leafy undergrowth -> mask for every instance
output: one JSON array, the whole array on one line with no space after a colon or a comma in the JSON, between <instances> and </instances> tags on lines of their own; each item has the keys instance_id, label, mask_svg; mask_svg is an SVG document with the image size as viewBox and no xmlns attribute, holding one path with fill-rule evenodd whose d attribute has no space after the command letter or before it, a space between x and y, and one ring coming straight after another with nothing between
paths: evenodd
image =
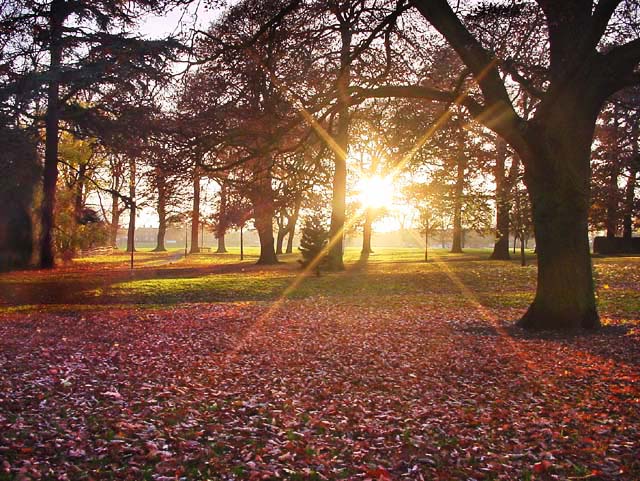
<instances>
[{"instance_id":1,"label":"leafy undergrowth","mask_svg":"<svg viewBox=\"0 0 640 481\"><path fill-rule=\"evenodd\" d=\"M326 298L268 303L233 303L185 306L175 310L117 310L71 314L4 314L0 324L0 394L0 479L277 479L606 479L637 479L640 475L640 411L638 333L629 327L608 327L595 334L576 336L528 336L503 322L516 314L509 310L475 310L471 302L464 310L436 300L408 303L400 296L377 300L340 302Z\"/></svg>"}]
</instances>

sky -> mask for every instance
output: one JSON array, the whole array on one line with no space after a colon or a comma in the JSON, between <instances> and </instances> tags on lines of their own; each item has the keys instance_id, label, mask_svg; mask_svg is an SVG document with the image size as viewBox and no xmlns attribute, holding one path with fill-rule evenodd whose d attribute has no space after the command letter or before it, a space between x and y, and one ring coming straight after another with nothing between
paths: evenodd
<instances>
[{"instance_id":1,"label":"sky","mask_svg":"<svg viewBox=\"0 0 640 481\"><path fill-rule=\"evenodd\" d=\"M147 15L140 25L140 32L145 36L149 38L159 38L178 33L182 30L189 30L195 26L197 29L206 29L211 22L219 15L220 10L211 9L202 5L202 1L198 1L186 6L172 9L161 15Z\"/></svg>"}]
</instances>

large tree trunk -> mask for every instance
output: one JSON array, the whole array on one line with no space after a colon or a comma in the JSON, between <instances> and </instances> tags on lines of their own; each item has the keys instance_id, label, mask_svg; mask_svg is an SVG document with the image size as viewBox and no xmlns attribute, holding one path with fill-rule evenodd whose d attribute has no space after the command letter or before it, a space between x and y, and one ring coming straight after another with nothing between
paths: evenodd
<instances>
[{"instance_id":1,"label":"large tree trunk","mask_svg":"<svg viewBox=\"0 0 640 481\"><path fill-rule=\"evenodd\" d=\"M596 308L588 236L588 212L590 204L589 184L590 180L590 151L596 114L592 112L592 123L587 114L571 115L571 106L556 105L544 124L546 128L530 138L531 155L535 156L525 163L525 181L531 198L538 263L538 278L536 294L533 302L519 323L522 327L538 329L559 329L594 328L599 326L599 319ZM576 99L577 106L583 99Z\"/></svg>"},{"instance_id":2,"label":"large tree trunk","mask_svg":"<svg viewBox=\"0 0 640 481\"><path fill-rule=\"evenodd\" d=\"M55 0L51 3L50 18L50 63L49 82L47 96L47 108L45 120L45 154L43 178L43 198L41 212L41 224L40 267L45 268L53 268L55 264L53 231L55 224L55 207L56 187L58 175L58 154L60 103L59 99L60 79L59 79L62 55L62 40L64 21L66 17L64 1Z\"/></svg>"},{"instance_id":3,"label":"large tree trunk","mask_svg":"<svg viewBox=\"0 0 640 481\"><path fill-rule=\"evenodd\" d=\"M199 245L200 210L200 173L196 170L194 171L193 182L193 206L191 224L191 245L189 253L193 254L200 252Z\"/></svg>"},{"instance_id":4,"label":"large tree trunk","mask_svg":"<svg viewBox=\"0 0 640 481\"><path fill-rule=\"evenodd\" d=\"M225 238L225 234L218 234L217 241L217 248L216 253L226 253L228 252L226 248Z\"/></svg>"},{"instance_id":5,"label":"large tree trunk","mask_svg":"<svg viewBox=\"0 0 640 481\"><path fill-rule=\"evenodd\" d=\"M492 253L490 257L491 260L510 260L509 247L509 233L510 221L509 216L510 214L509 189L505 168L507 149L505 140L499 139L496 144L496 163L494 172L494 176L496 185L496 239Z\"/></svg>"},{"instance_id":6,"label":"large tree trunk","mask_svg":"<svg viewBox=\"0 0 640 481\"><path fill-rule=\"evenodd\" d=\"M136 219L136 204L135 200L136 192L136 162L132 158L129 163L130 170L129 187L129 221L127 237L127 252L135 252L135 241Z\"/></svg>"},{"instance_id":7,"label":"large tree trunk","mask_svg":"<svg viewBox=\"0 0 640 481\"><path fill-rule=\"evenodd\" d=\"M347 156L349 141L350 114L349 109L349 95L348 90L350 81L351 44L352 34L348 22L341 22L341 66L337 80L338 102L337 127L334 137L335 142L334 151L334 163L335 167L332 190L332 209L329 236L329 250L327 258L327 269L335 271L344 269L343 255L344 229L346 217Z\"/></svg>"},{"instance_id":8,"label":"large tree trunk","mask_svg":"<svg viewBox=\"0 0 640 481\"><path fill-rule=\"evenodd\" d=\"M157 184L158 192L157 211L159 222L157 237L157 243L154 252L162 252L166 251L165 242L165 238L167 225L166 218L166 183L164 175L162 172L157 172Z\"/></svg>"},{"instance_id":9,"label":"large tree trunk","mask_svg":"<svg viewBox=\"0 0 640 481\"><path fill-rule=\"evenodd\" d=\"M371 210L371 208L367 208L365 212L365 219L363 229L363 245L361 253L363 256L367 256L372 253L373 253L371 245L372 229L373 216Z\"/></svg>"},{"instance_id":10,"label":"large tree trunk","mask_svg":"<svg viewBox=\"0 0 640 481\"><path fill-rule=\"evenodd\" d=\"M462 210L464 187L464 179L466 164L464 158L460 155L457 160L457 172L454 196L453 235L451 251L453 253L462 253Z\"/></svg>"},{"instance_id":11,"label":"large tree trunk","mask_svg":"<svg viewBox=\"0 0 640 481\"><path fill-rule=\"evenodd\" d=\"M265 171L258 174L259 176L255 183L255 187L252 193L252 201L254 212L254 219L255 225L260 241L260 255L257 264L262 265L270 265L277 264L278 260L275 251L275 244L273 232L273 221L275 213L274 204L274 195L270 170L266 169Z\"/></svg>"}]
</instances>

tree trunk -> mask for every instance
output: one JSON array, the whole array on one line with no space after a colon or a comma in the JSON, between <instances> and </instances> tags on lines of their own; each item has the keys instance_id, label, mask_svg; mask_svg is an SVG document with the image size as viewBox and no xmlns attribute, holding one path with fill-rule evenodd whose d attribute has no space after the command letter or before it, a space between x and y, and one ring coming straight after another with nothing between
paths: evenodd
<instances>
[{"instance_id":1,"label":"tree trunk","mask_svg":"<svg viewBox=\"0 0 640 481\"><path fill-rule=\"evenodd\" d=\"M131 204L129 211L130 211L130 217L128 226L127 239L127 252L131 252L135 251L135 241L136 219L136 209L135 204Z\"/></svg>"},{"instance_id":2,"label":"tree trunk","mask_svg":"<svg viewBox=\"0 0 640 481\"><path fill-rule=\"evenodd\" d=\"M286 253L289 254L293 253L293 246L295 231L299 216L302 200L300 196L295 202L293 214L290 219L289 222L290 227L288 237L287 245L286 249Z\"/></svg>"},{"instance_id":3,"label":"tree trunk","mask_svg":"<svg viewBox=\"0 0 640 481\"><path fill-rule=\"evenodd\" d=\"M288 232L288 226L279 226L277 234L276 243L276 254L278 255L282 255L283 253L283 249L284 239Z\"/></svg>"},{"instance_id":4,"label":"tree trunk","mask_svg":"<svg viewBox=\"0 0 640 481\"><path fill-rule=\"evenodd\" d=\"M162 252L166 251L165 243L166 227L166 184L164 175L161 171L156 174L157 180L158 195L157 208L157 212L159 220L159 223L157 235L157 243L154 252Z\"/></svg>"},{"instance_id":5,"label":"tree trunk","mask_svg":"<svg viewBox=\"0 0 640 481\"><path fill-rule=\"evenodd\" d=\"M189 253L193 254L200 252L199 245L200 210L200 174L195 168L193 179L193 204L191 230L191 245Z\"/></svg>"},{"instance_id":6,"label":"tree trunk","mask_svg":"<svg viewBox=\"0 0 640 481\"><path fill-rule=\"evenodd\" d=\"M424 261L426 262L428 261L428 257L429 237L429 225L428 222L425 226L425 246Z\"/></svg>"},{"instance_id":7,"label":"tree trunk","mask_svg":"<svg viewBox=\"0 0 640 481\"><path fill-rule=\"evenodd\" d=\"M75 187L74 200L74 216L77 225L82 221L84 198L84 193L85 179L87 164L80 164L78 171L78 175Z\"/></svg>"},{"instance_id":8,"label":"tree trunk","mask_svg":"<svg viewBox=\"0 0 640 481\"><path fill-rule=\"evenodd\" d=\"M217 240L217 246L216 253L227 253L226 245L225 240L225 236L223 233L222 235L218 235Z\"/></svg>"},{"instance_id":9,"label":"tree trunk","mask_svg":"<svg viewBox=\"0 0 640 481\"><path fill-rule=\"evenodd\" d=\"M525 250L526 242L524 233L522 233L521 236L520 244L520 248L521 266L526 266L526 261Z\"/></svg>"},{"instance_id":10,"label":"tree trunk","mask_svg":"<svg viewBox=\"0 0 640 481\"><path fill-rule=\"evenodd\" d=\"M459 155L457 162L457 172L455 189L453 225L453 235L451 251L453 253L462 253L462 208L464 188L464 179L466 163L463 157Z\"/></svg>"},{"instance_id":11,"label":"tree trunk","mask_svg":"<svg viewBox=\"0 0 640 481\"><path fill-rule=\"evenodd\" d=\"M491 260L510 260L509 247L509 221L510 208L508 184L505 173L505 166L507 150L505 140L499 139L496 144L496 163L494 172L494 176L496 185L496 239L492 253L490 257Z\"/></svg>"},{"instance_id":12,"label":"tree trunk","mask_svg":"<svg viewBox=\"0 0 640 481\"><path fill-rule=\"evenodd\" d=\"M47 94L47 109L45 119L45 153L43 179L43 196L41 218L40 267L48 269L55 266L53 229L55 225L55 207L56 187L58 175L58 152L60 105L59 97L60 81L59 77L60 73L62 54L62 40L64 21L66 17L64 1L60 0L55 0L51 3L50 12L50 45L49 49L50 57L50 77Z\"/></svg>"},{"instance_id":13,"label":"tree trunk","mask_svg":"<svg viewBox=\"0 0 640 481\"><path fill-rule=\"evenodd\" d=\"M363 256L367 256L372 253L373 253L371 245L372 229L372 222L373 216L371 210L371 208L367 208L365 212L365 220L363 228L363 245L361 253Z\"/></svg>"},{"instance_id":14,"label":"tree trunk","mask_svg":"<svg viewBox=\"0 0 640 481\"><path fill-rule=\"evenodd\" d=\"M225 236L227 229L227 180L224 178L220 184L220 210L218 218L216 233L217 243L217 248L216 253L227 253L225 242Z\"/></svg>"},{"instance_id":15,"label":"tree trunk","mask_svg":"<svg viewBox=\"0 0 640 481\"><path fill-rule=\"evenodd\" d=\"M611 239L616 237L618 226L618 216L619 212L618 197L618 189L619 165L613 165L610 167L609 178L609 183L607 191L606 224L606 237ZM620 160L616 158L616 163Z\"/></svg>"},{"instance_id":16,"label":"tree trunk","mask_svg":"<svg viewBox=\"0 0 640 481\"><path fill-rule=\"evenodd\" d=\"M252 201L254 212L254 221L260 242L260 255L257 264L262 265L270 265L277 264L278 260L275 251L275 244L273 232L273 221L275 213L274 204L274 196L271 173L269 169L266 169L262 172L258 173L259 177L256 180L254 189L252 193Z\"/></svg>"},{"instance_id":17,"label":"tree trunk","mask_svg":"<svg viewBox=\"0 0 640 481\"><path fill-rule=\"evenodd\" d=\"M623 238L630 241L632 237L633 224L632 221L634 209L635 197L635 190L637 183L637 178L640 167L640 155L638 147L640 126L637 123L632 130L632 154L631 163L629 167L629 176L625 188L625 192L623 218Z\"/></svg>"},{"instance_id":18,"label":"tree trunk","mask_svg":"<svg viewBox=\"0 0 640 481\"><path fill-rule=\"evenodd\" d=\"M127 239L127 252L135 252L135 241L136 219L136 204L135 200L136 192L136 162L132 158L129 162L130 169L129 188L129 199L130 203L129 208L129 221Z\"/></svg>"},{"instance_id":19,"label":"tree trunk","mask_svg":"<svg viewBox=\"0 0 640 481\"><path fill-rule=\"evenodd\" d=\"M119 226L120 217L119 202L119 198L116 193L112 193L112 209L111 214L110 237L110 244L112 248L117 248L117 237Z\"/></svg>"},{"instance_id":20,"label":"tree trunk","mask_svg":"<svg viewBox=\"0 0 640 481\"><path fill-rule=\"evenodd\" d=\"M548 126L532 139L530 149L535 158L526 163L525 180L531 199L538 262L537 291L533 302L519 323L522 327L537 329L560 329L593 328L600 326L596 308L588 236L588 214L590 203L589 187L590 179L590 152L595 115L591 124L585 122L585 116L568 115L563 118L570 110L559 106Z\"/></svg>"},{"instance_id":21,"label":"tree trunk","mask_svg":"<svg viewBox=\"0 0 640 481\"><path fill-rule=\"evenodd\" d=\"M243 226L241 226L240 229L240 259L241 261L244 260L244 251L243 232Z\"/></svg>"},{"instance_id":22,"label":"tree trunk","mask_svg":"<svg viewBox=\"0 0 640 481\"><path fill-rule=\"evenodd\" d=\"M338 94L337 128L334 137L335 143L333 147L335 168L332 189L332 209L329 236L329 251L327 257L327 269L334 271L344 270L343 254L344 250L344 229L346 217L347 157L349 141L350 116L349 109L349 95L348 90L350 83L351 41L352 37L351 26L347 21L340 21L341 41L340 69L336 83Z\"/></svg>"}]
</instances>

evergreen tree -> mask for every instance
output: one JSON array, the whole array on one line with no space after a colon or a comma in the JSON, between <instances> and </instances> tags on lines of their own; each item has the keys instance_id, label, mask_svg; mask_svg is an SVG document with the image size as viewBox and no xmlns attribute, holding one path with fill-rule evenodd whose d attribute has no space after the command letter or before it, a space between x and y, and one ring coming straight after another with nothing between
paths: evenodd
<instances>
[{"instance_id":1,"label":"evergreen tree","mask_svg":"<svg viewBox=\"0 0 640 481\"><path fill-rule=\"evenodd\" d=\"M321 216L316 213L306 218L302 230L302 235L299 249L303 255L302 265L306 267L315 264L316 274L320 275L320 266L327 256L323 252L328 241L328 233L326 228L323 223ZM319 256L324 256L320 260Z\"/></svg>"}]
</instances>

